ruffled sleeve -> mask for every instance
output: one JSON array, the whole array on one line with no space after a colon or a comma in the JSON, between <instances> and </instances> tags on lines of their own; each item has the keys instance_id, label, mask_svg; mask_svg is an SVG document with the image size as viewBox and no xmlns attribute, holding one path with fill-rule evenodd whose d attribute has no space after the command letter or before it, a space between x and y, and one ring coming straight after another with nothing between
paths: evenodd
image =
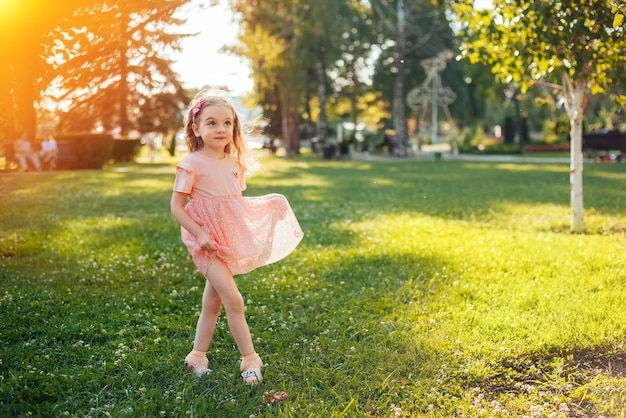
<instances>
[{"instance_id":1,"label":"ruffled sleeve","mask_svg":"<svg viewBox=\"0 0 626 418\"><path fill-rule=\"evenodd\" d=\"M190 194L193 186L195 177L195 173L193 169L190 164L185 161L181 161L176 167L176 176L174 184L174 191L187 194Z\"/></svg>"}]
</instances>

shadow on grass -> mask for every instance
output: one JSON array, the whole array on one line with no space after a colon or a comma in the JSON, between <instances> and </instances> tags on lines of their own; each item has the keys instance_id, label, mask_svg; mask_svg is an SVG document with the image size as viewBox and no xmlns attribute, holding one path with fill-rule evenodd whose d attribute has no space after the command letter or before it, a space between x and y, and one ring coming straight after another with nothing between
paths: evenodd
<instances>
[{"instance_id":1,"label":"shadow on grass","mask_svg":"<svg viewBox=\"0 0 626 418\"><path fill-rule=\"evenodd\" d=\"M567 410L571 416L615 416L623 413L623 406L626 399L626 388L623 383L626 376L626 352L621 348L616 348L613 344L588 348L573 347L565 348L555 348L547 351L527 353L523 355L505 358L498 362L490 364L491 373L488 377L453 373L451 379L464 379L470 387L482 388L485 394L526 397L530 396L558 399L567 393L569 400ZM611 402L603 404L597 398L608 398Z\"/></svg>"}]
</instances>

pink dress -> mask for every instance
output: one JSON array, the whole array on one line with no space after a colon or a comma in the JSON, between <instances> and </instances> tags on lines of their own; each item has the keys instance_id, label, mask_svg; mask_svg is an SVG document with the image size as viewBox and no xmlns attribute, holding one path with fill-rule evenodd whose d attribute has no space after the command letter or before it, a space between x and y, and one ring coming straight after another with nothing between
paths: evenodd
<instances>
[{"instance_id":1,"label":"pink dress","mask_svg":"<svg viewBox=\"0 0 626 418\"><path fill-rule=\"evenodd\" d=\"M181 228L182 239L192 256L195 265L205 275L215 257L220 258L230 269L233 275L249 272L256 268L281 260L293 251L303 237L303 233L292 209L284 196L277 194L271 194L255 197L243 197L242 192L246 187L243 168L231 154L220 160L211 158L197 152L192 152L184 157L176 167L176 178L173 191L189 194L186 210L190 217L213 237L217 245L217 251L207 251L200 248L194 236L185 229Z\"/></svg>"}]
</instances>

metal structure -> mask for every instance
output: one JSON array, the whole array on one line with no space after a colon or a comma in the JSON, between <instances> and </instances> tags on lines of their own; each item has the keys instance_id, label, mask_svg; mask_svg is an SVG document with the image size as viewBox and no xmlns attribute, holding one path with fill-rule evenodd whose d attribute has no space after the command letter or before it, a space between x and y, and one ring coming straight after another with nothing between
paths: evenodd
<instances>
[{"instance_id":1,"label":"metal structure","mask_svg":"<svg viewBox=\"0 0 626 418\"><path fill-rule=\"evenodd\" d=\"M419 120L422 121L429 104L431 105L431 143L436 145L438 132L438 107L442 107L449 123L454 127L454 124L448 106L456 100L456 95L450 88L442 86L441 79L439 73L446 68L446 62L454 56L451 50L444 50L436 56L420 61L420 65L425 68L426 78L421 85L409 91L406 99L407 105L412 109L418 112Z\"/></svg>"}]
</instances>

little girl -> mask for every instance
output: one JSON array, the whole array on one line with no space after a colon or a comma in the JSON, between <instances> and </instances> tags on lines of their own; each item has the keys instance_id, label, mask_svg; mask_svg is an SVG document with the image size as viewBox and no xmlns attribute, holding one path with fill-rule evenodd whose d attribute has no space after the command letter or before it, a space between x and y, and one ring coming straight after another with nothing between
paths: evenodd
<instances>
[{"instance_id":1,"label":"little girl","mask_svg":"<svg viewBox=\"0 0 626 418\"><path fill-rule=\"evenodd\" d=\"M289 204L283 195L273 194L256 197L242 197L242 191L246 189L245 176L250 166L249 154L239 117L231 101L220 90L201 91L192 102L186 117L185 137L190 153L183 158L176 167L176 177L171 200L171 212L180 225L182 239L192 256L195 265L206 278L201 311L197 326L193 349L186 357L185 362L188 369L198 375L210 372L206 355L223 304L227 321L242 358L240 368L244 383L253 384L261 381L263 364L254 347L244 311L244 302L232 275L247 273L258 267L279 261L293 251L303 237L303 233Z\"/></svg>"}]
</instances>

